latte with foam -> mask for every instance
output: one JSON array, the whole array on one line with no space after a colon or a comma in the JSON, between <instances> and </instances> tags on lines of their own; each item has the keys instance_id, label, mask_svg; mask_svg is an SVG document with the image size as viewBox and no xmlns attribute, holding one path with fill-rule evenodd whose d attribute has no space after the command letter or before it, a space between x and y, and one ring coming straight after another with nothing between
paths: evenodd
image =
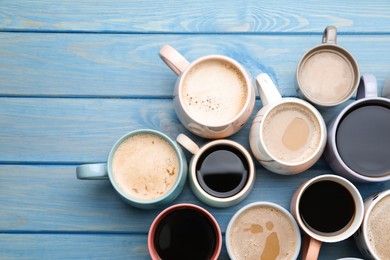
<instances>
[{"instance_id":1,"label":"latte with foam","mask_svg":"<svg viewBox=\"0 0 390 260\"><path fill-rule=\"evenodd\" d=\"M316 52L310 56L302 63L299 74L300 80L300 88L308 98L321 104L334 104L345 100L354 91L355 85L355 75L353 67L350 61L340 53L327 50Z\"/></svg>"},{"instance_id":2,"label":"latte with foam","mask_svg":"<svg viewBox=\"0 0 390 260\"><path fill-rule=\"evenodd\" d=\"M382 198L374 207L370 213L368 217L367 226L367 235L368 241L376 254L381 259L390 259L390 220L389 216L390 208L390 195L386 195L388 196Z\"/></svg>"},{"instance_id":3,"label":"latte with foam","mask_svg":"<svg viewBox=\"0 0 390 260\"><path fill-rule=\"evenodd\" d=\"M166 140L159 136L148 133L137 134L130 137L119 145L113 156L112 163L112 171L114 180L119 189L128 196L138 199L145 200L151 200L159 198L169 191L174 185L178 177L180 169L179 159L173 146Z\"/></svg>"},{"instance_id":4,"label":"latte with foam","mask_svg":"<svg viewBox=\"0 0 390 260\"><path fill-rule=\"evenodd\" d=\"M260 260L270 259L274 260L281 259L293 259L298 245L297 234L290 219L281 211L276 208L266 205L256 205L241 212L231 225L228 235L229 246L228 246L235 259L262 259Z\"/></svg>"},{"instance_id":5,"label":"latte with foam","mask_svg":"<svg viewBox=\"0 0 390 260\"><path fill-rule=\"evenodd\" d=\"M248 95L247 84L243 73L233 64L217 59L211 59L202 61L191 68L186 75L182 85L181 98L186 111L196 121L209 126L220 126L231 122L235 117L241 113L245 105Z\"/></svg>"},{"instance_id":6,"label":"latte with foam","mask_svg":"<svg viewBox=\"0 0 390 260\"><path fill-rule=\"evenodd\" d=\"M273 108L267 115L263 122L262 139L266 148L274 158L285 163L299 163L308 159L314 154L320 145L321 139L321 128L317 118L313 112L301 104L292 102L283 103Z\"/></svg>"}]
</instances>

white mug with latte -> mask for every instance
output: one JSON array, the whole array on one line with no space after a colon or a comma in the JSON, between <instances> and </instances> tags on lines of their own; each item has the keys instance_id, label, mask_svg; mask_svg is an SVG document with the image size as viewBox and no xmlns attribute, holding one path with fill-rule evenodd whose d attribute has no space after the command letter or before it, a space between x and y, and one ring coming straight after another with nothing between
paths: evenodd
<instances>
[{"instance_id":1,"label":"white mug with latte","mask_svg":"<svg viewBox=\"0 0 390 260\"><path fill-rule=\"evenodd\" d=\"M164 133L150 129L140 129L128 133L120 138L114 145L109 154L107 163L84 164L77 167L76 170L77 178L85 180L109 179L112 185L123 200L136 207L149 209L156 208L171 202L180 194L184 187L187 175L187 162L184 154L180 147Z\"/></svg>"},{"instance_id":2,"label":"white mug with latte","mask_svg":"<svg viewBox=\"0 0 390 260\"><path fill-rule=\"evenodd\" d=\"M220 55L210 55L202 57L191 63L186 60L178 51L169 45L164 45L159 52L161 58L178 76L174 90L174 107L177 115L182 124L190 131L199 136L206 138L223 138L232 135L241 129L250 117L254 107L255 99L255 91L252 78L242 65L231 58Z\"/></svg>"},{"instance_id":3,"label":"white mug with latte","mask_svg":"<svg viewBox=\"0 0 390 260\"><path fill-rule=\"evenodd\" d=\"M256 81L260 96L263 106L255 117L250 130L250 147L255 157L264 167L273 172L286 175L299 173L308 169L322 156L326 142L326 125L321 115L315 107L303 100L294 97L282 98L275 85L267 74L263 73L257 76Z\"/></svg>"},{"instance_id":4,"label":"white mug with latte","mask_svg":"<svg viewBox=\"0 0 390 260\"><path fill-rule=\"evenodd\" d=\"M390 242L390 220L389 216L390 208L390 189L389 189L372 195L364 200L364 219L358 231L354 235L355 240L359 249L366 258L370 259L390 259L390 250L389 246Z\"/></svg>"},{"instance_id":5,"label":"white mug with latte","mask_svg":"<svg viewBox=\"0 0 390 260\"><path fill-rule=\"evenodd\" d=\"M232 260L247 259L280 259L293 260L298 259L301 243L301 236L299 228L293 216L285 209L281 206L271 202L260 201L254 202L245 206L235 213L229 222L226 232L226 246L229 256Z\"/></svg>"}]
</instances>

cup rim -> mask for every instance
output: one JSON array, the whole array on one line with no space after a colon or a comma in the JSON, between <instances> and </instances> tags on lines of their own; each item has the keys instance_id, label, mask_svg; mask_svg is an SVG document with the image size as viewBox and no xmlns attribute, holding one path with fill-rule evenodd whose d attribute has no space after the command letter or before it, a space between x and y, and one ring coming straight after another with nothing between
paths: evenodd
<instances>
[{"instance_id":1,"label":"cup rim","mask_svg":"<svg viewBox=\"0 0 390 260\"><path fill-rule=\"evenodd\" d=\"M160 204L162 202L168 197L172 196L172 194L178 187L185 177L185 167L184 165L186 161L178 145L170 138L165 134L157 130L151 129L138 129L129 132L125 134L116 141L111 150L108 157L107 166L108 174L111 184L120 195L122 197L133 204L139 206L147 206ZM145 199L136 198L125 193L119 188L113 176L112 167L112 161L115 153L117 149L123 142L129 138L139 134L150 134L161 137L171 145L174 149L179 161L179 167L178 176L173 186L166 193L159 197L151 200Z\"/></svg>"},{"instance_id":2,"label":"cup rim","mask_svg":"<svg viewBox=\"0 0 390 260\"><path fill-rule=\"evenodd\" d=\"M222 234L221 229L217 221L214 217L209 211L202 207L198 205L190 203L181 203L175 204L170 206L166 208L157 215L154 219L150 226L148 234L148 249L150 256L154 259L159 259L158 255L155 248L153 238L155 234L155 231L158 225L166 215L174 211L185 209L193 209L201 213L207 217L207 218L213 225L216 237L216 246L213 252L211 259L217 259L220 254L222 246Z\"/></svg>"},{"instance_id":3,"label":"cup rim","mask_svg":"<svg viewBox=\"0 0 390 260\"><path fill-rule=\"evenodd\" d=\"M210 205L218 207L224 207L231 206L238 203L244 199L248 195L252 188L254 184L255 180L255 167L252 158L247 149L237 142L231 140L225 139L217 139L209 142L202 146L197 153L193 155L190 165L191 168L190 173L191 188L196 188L195 195L201 194L197 197L204 202ZM233 147L239 151L246 159L248 164L248 178L246 183L240 191L232 196L223 198L217 197L212 195L208 193L202 188L197 180L196 173L196 165L200 157L203 153L209 149L219 145L225 145Z\"/></svg>"},{"instance_id":4,"label":"cup rim","mask_svg":"<svg viewBox=\"0 0 390 260\"><path fill-rule=\"evenodd\" d=\"M303 165L309 162L315 158L321 153L321 155L325 148L327 133L327 128L323 118L319 111L311 104L304 100L298 98L292 97L281 98L278 102L271 103L268 109L263 115L263 119L260 124L259 130L259 134L260 140L263 145L263 148L271 159L279 164L289 167L295 167ZM317 147L313 152L311 156L299 162L293 163L285 162L280 160L273 155L266 146L264 141L263 132L263 126L266 119L270 112L277 107L286 103L290 103L297 104L306 108L310 111L310 113L314 116L318 123L320 128L320 138L319 143Z\"/></svg>"},{"instance_id":5,"label":"cup rim","mask_svg":"<svg viewBox=\"0 0 390 260\"><path fill-rule=\"evenodd\" d=\"M297 259L300 251L301 245L301 234L299 226L291 213L286 209L280 205L276 203L267 201L256 201L246 205L238 210L234 214L229 221L225 234L225 244L228 254L231 259L235 259L233 253L230 248L229 243L230 245L230 237L229 235L233 225L237 218L245 211L252 208L256 207L260 207L264 206L273 208L284 214L290 221L292 225L296 235L296 247L292 256L292 259Z\"/></svg>"},{"instance_id":6,"label":"cup rim","mask_svg":"<svg viewBox=\"0 0 390 260\"><path fill-rule=\"evenodd\" d=\"M340 124L343 119L344 119L345 115L352 111L356 106L362 105L362 103L367 103L379 101L388 103L390 106L390 99L385 98L381 97L371 97L367 98L363 98L356 100L345 107L338 114L332 123L335 127L328 132L329 137L328 142L334 152L334 156L335 156L338 162L344 170L354 177L362 181L373 182L380 182L390 180L390 175L378 176L377 177L373 176L368 176L360 174L349 168L342 158L337 148L336 139L337 131Z\"/></svg>"},{"instance_id":7,"label":"cup rim","mask_svg":"<svg viewBox=\"0 0 390 260\"><path fill-rule=\"evenodd\" d=\"M362 224L363 234L363 238L366 244L370 251L370 253L375 259L379 259L379 258L373 247L369 241L368 236L368 231L367 231L369 215L370 215L372 211L379 202L383 199L387 197L390 197L390 189L387 189L372 195L366 199L369 200L374 197L376 197L373 202L368 205L369 206L365 208L365 212L364 217Z\"/></svg>"},{"instance_id":8,"label":"cup rim","mask_svg":"<svg viewBox=\"0 0 390 260\"><path fill-rule=\"evenodd\" d=\"M293 209L296 213L295 214L295 218L298 224L305 233L311 237L319 241L328 243L339 242L344 240L352 236L359 228L363 220L364 214L364 205L363 200L357 188L347 179L337 175L331 174L323 174L308 180L301 185L296 192L296 198L294 206L293 204ZM300 215L299 206L301 198L306 189L313 184L319 182L324 181L329 180L337 183L341 185L349 191L353 198L355 203L355 210L353 218L347 227L346 227L339 233L326 235L317 233L308 228L305 224Z\"/></svg>"},{"instance_id":9,"label":"cup rim","mask_svg":"<svg viewBox=\"0 0 390 260\"><path fill-rule=\"evenodd\" d=\"M211 55L206 55L201 57L190 63L190 64L185 70L179 77L178 88L178 92L177 97L182 108L186 115L192 120L198 124L209 127L213 127L218 128L226 126L236 121L244 115L248 109L253 110L252 100L251 96L255 95L255 91L253 87L253 80L250 76L246 69L239 62L234 59L224 55L213 54ZM194 67L198 64L203 62L207 60L222 60L229 63L233 65L238 69L245 80L246 84L247 94L245 102L240 112L236 114L233 118L226 122L222 124L207 124L198 120L194 119L190 114L187 108L182 104L184 103L182 98L183 84L184 80L193 67Z\"/></svg>"},{"instance_id":10,"label":"cup rim","mask_svg":"<svg viewBox=\"0 0 390 260\"><path fill-rule=\"evenodd\" d=\"M358 64L356 60L352 54L345 48L337 44L327 43L322 43L311 48L306 51L302 56L297 66L296 71L296 77L297 85L298 89L302 96L314 104L323 107L333 107L342 104L354 95L359 85L360 77L360 69ZM343 98L337 102L322 102L319 100L315 99L308 95L306 91L302 86L300 77L300 73L302 69L302 67L305 63L313 54L323 50L335 52L342 56L350 62L353 70L356 74L354 80L354 84L350 92Z\"/></svg>"}]
</instances>

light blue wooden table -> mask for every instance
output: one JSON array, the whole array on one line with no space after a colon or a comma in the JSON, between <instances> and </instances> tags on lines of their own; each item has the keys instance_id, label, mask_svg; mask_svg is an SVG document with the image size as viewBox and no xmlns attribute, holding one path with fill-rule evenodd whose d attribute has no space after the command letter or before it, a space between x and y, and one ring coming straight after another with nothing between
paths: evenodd
<instances>
[{"instance_id":1,"label":"light blue wooden table","mask_svg":"<svg viewBox=\"0 0 390 260\"><path fill-rule=\"evenodd\" d=\"M157 56L162 44L170 44L184 54L190 61L207 54L223 54L237 59L255 76L262 72L268 73L278 86L282 96L296 96L294 85L296 65L305 51L321 42L322 32L327 25L335 25L338 29L338 43L349 50L357 59L362 73L370 73L376 75L380 94L386 78L390 75L390 2L386 0L360 1L307 1L219 1L176 1L68 0L64 1L2 0L0 4L0 259L148 259L147 236L149 225L160 210L141 210L131 207L120 200L108 181L81 181L76 179L75 169L78 164L104 162L114 141L127 132L138 128L149 128L161 130L173 138L184 131L201 144L207 141L188 133L178 121L172 106L172 92L176 77ZM216 217L224 234L231 216L244 205L259 200L275 202L288 209L292 193L304 181L320 174L332 172L322 158L317 164L307 171L295 176L281 176L267 171L257 163L257 179L253 190L246 200L232 208L218 209L204 205L194 197L188 186L174 203L189 202L204 206ZM323 245L319 259L335 259L348 256L362 257L351 238L343 242ZM371 184L355 184L364 198L375 192L390 188L390 182ZM249 123L242 130L230 138L249 148L248 139ZM339 107L322 112L327 123L347 102ZM254 113L261 109L261 102L257 99ZM220 259L228 259L225 246Z\"/></svg>"}]
</instances>

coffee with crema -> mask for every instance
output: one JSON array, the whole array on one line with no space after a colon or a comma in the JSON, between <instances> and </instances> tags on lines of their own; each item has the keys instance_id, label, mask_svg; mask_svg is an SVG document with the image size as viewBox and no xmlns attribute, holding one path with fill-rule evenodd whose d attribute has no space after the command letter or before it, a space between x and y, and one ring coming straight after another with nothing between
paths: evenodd
<instances>
[{"instance_id":1,"label":"coffee with crema","mask_svg":"<svg viewBox=\"0 0 390 260\"><path fill-rule=\"evenodd\" d=\"M241 113L245 105L248 95L247 84L241 71L233 64L217 59L208 59L200 62L190 69L187 74L183 83L182 90L180 95L186 110L193 119L206 125L213 126L219 126L231 122L237 115Z\"/></svg>"},{"instance_id":2,"label":"coffee with crema","mask_svg":"<svg viewBox=\"0 0 390 260\"><path fill-rule=\"evenodd\" d=\"M380 200L374 207L369 215L367 223L367 233L368 241L371 245L374 250L374 252L378 255L379 259L390 259L390 220L389 216L390 208L390 194Z\"/></svg>"},{"instance_id":3,"label":"coffee with crema","mask_svg":"<svg viewBox=\"0 0 390 260\"><path fill-rule=\"evenodd\" d=\"M174 149L170 143L161 137L153 134L146 133L144 134L138 134L130 137L122 143L119 146L115 152L112 161L112 171L114 180L116 184L126 195L137 199L146 200L151 200L156 199L162 196L171 189L177 180L180 168L179 159Z\"/></svg>"},{"instance_id":4,"label":"coffee with crema","mask_svg":"<svg viewBox=\"0 0 390 260\"><path fill-rule=\"evenodd\" d=\"M354 82L354 71L351 62L345 57L339 53L328 50L322 50L314 53L310 56L302 63L300 71L300 87L304 94L320 104L331 104L339 102L343 100L351 94L354 90L355 83Z\"/></svg>"},{"instance_id":5,"label":"coffee with crema","mask_svg":"<svg viewBox=\"0 0 390 260\"><path fill-rule=\"evenodd\" d=\"M275 107L269 112L264 120L262 133L263 133L262 139L270 154L276 159L285 163L298 163L306 160L314 154L320 145L321 137L321 130L319 122L314 113L304 106L293 102L289 102L287 103L283 103Z\"/></svg>"},{"instance_id":6,"label":"coffee with crema","mask_svg":"<svg viewBox=\"0 0 390 260\"><path fill-rule=\"evenodd\" d=\"M289 218L281 211L273 207L265 205L257 205L259 206L250 207L239 214L232 224L229 234L225 234L229 237L229 249L236 259L256 259L265 260L288 259L293 259L297 244L297 234Z\"/></svg>"}]
</instances>

